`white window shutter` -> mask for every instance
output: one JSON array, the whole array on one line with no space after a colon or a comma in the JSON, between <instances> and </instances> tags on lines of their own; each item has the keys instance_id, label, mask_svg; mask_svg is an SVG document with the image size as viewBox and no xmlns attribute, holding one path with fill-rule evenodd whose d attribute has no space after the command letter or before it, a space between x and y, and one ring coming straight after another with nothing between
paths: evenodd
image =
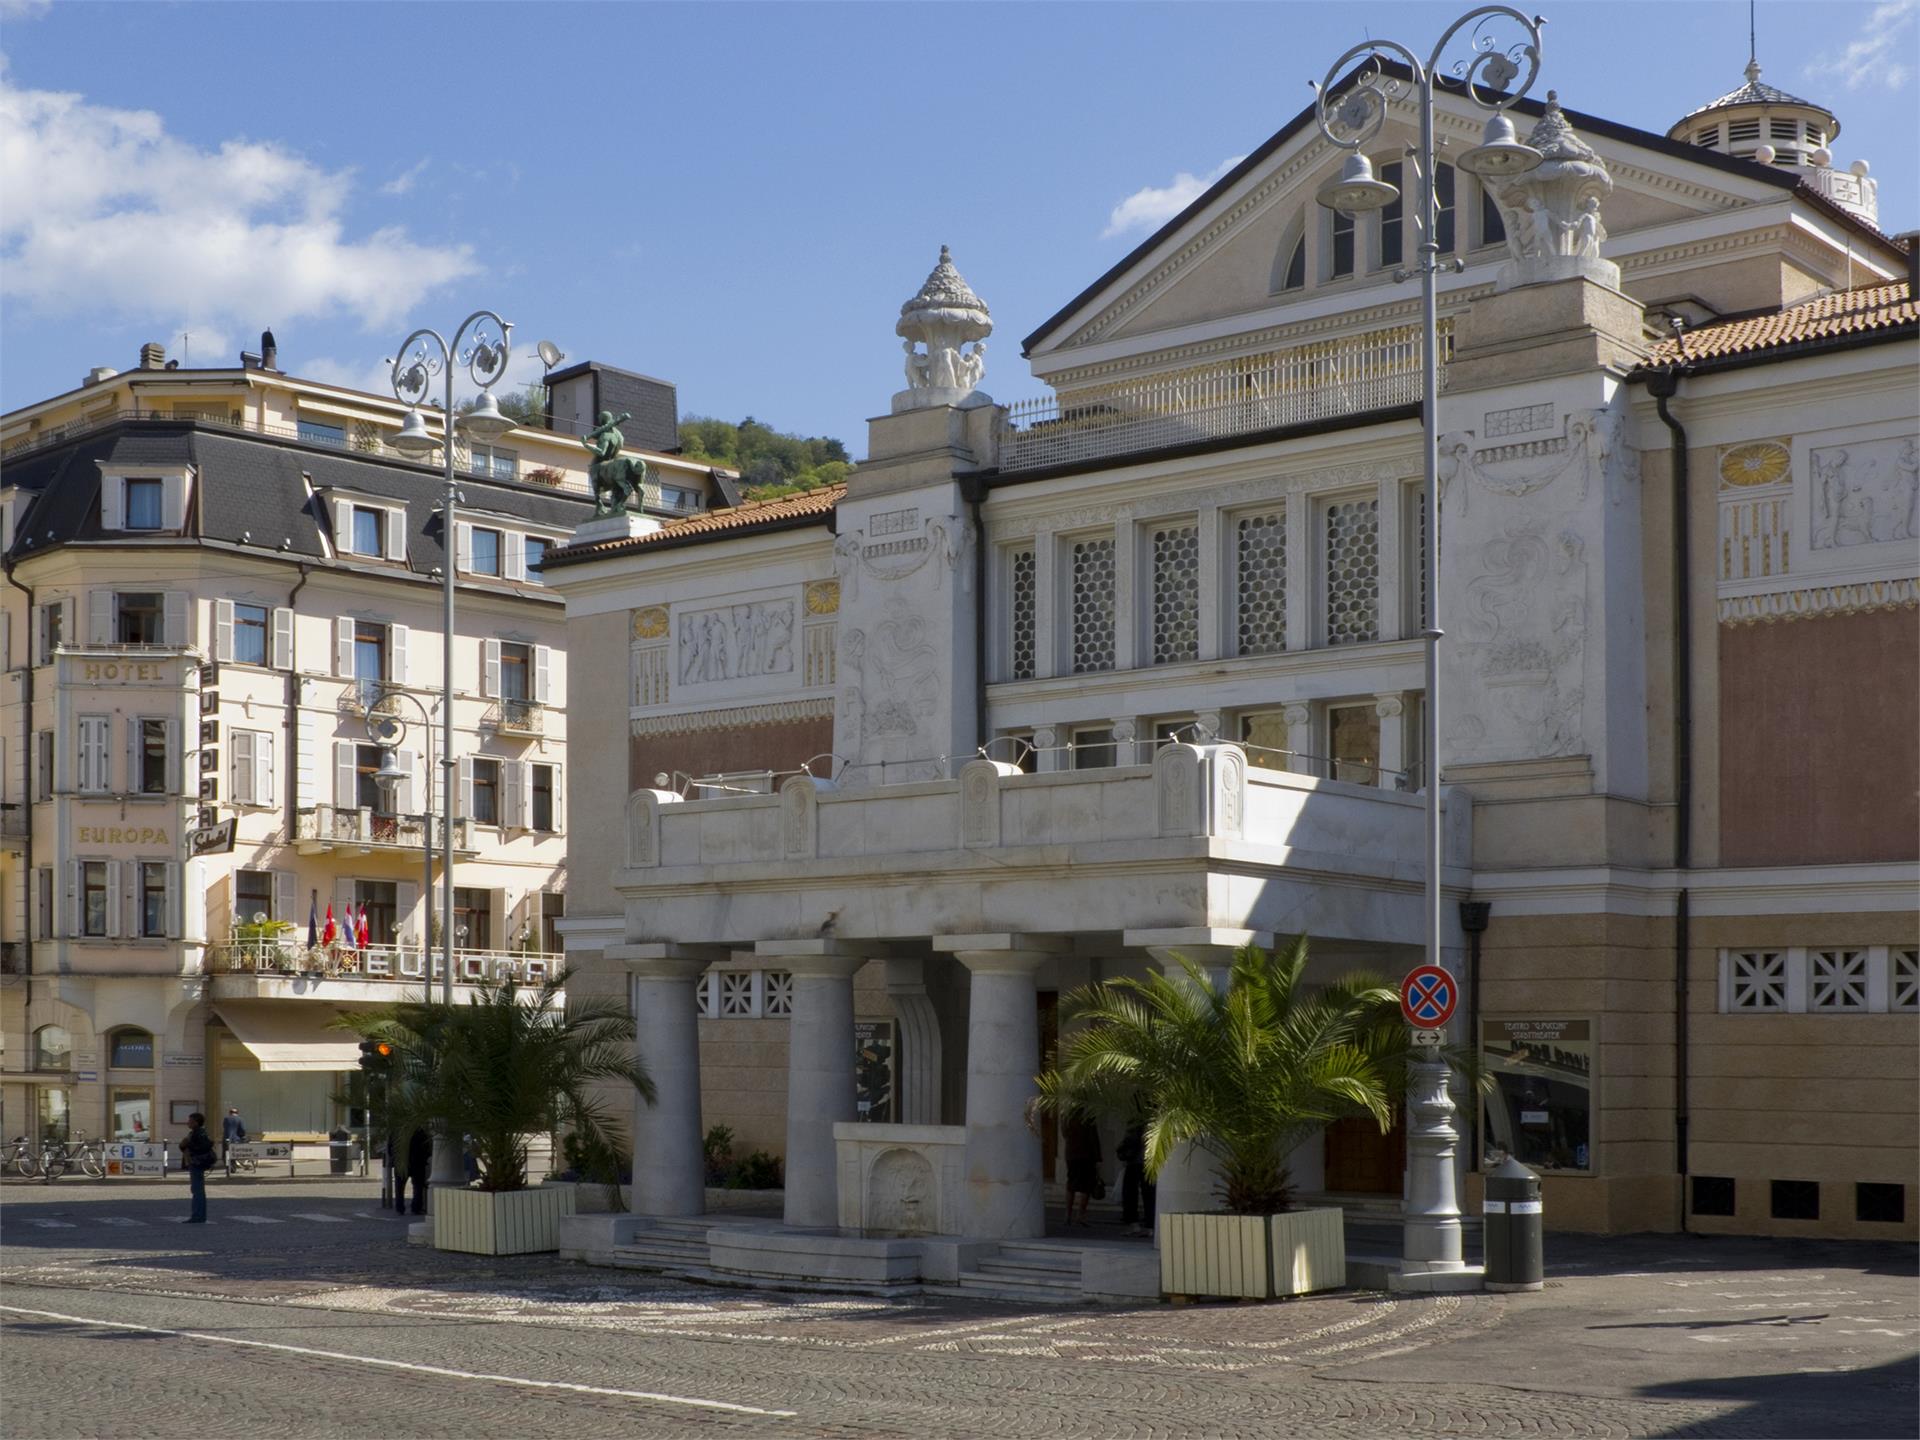
<instances>
[{"instance_id":1,"label":"white window shutter","mask_svg":"<svg viewBox=\"0 0 1920 1440\"><path fill-rule=\"evenodd\" d=\"M560 764L551 765L552 823L553 833L562 833L565 829L564 817L565 799L565 790L563 768Z\"/></svg>"},{"instance_id":2,"label":"white window shutter","mask_svg":"<svg viewBox=\"0 0 1920 1440\"><path fill-rule=\"evenodd\" d=\"M181 861L168 861L165 865L165 882L164 901L165 933L170 938L179 938L182 931L182 904L183 888L181 884Z\"/></svg>"},{"instance_id":3,"label":"white window shutter","mask_svg":"<svg viewBox=\"0 0 1920 1440\"><path fill-rule=\"evenodd\" d=\"M194 641L191 611L187 591L166 591L164 595L163 609L164 619L164 643L174 646L191 646Z\"/></svg>"},{"instance_id":4,"label":"white window shutter","mask_svg":"<svg viewBox=\"0 0 1920 1440\"><path fill-rule=\"evenodd\" d=\"M50 660L49 625L51 606L42 605L35 607L33 619L32 650L32 663L36 665L45 664Z\"/></svg>"},{"instance_id":5,"label":"white window shutter","mask_svg":"<svg viewBox=\"0 0 1920 1440\"><path fill-rule=\"evenodd\" d=\"M125 529L125 477L111 475L103 477L101 503L101 526L103 530L118 531Z\"/></svg>"},{"instance_id":6,"label":"white window shutter","mask_svg":"<svg viewBox=\"0 0 1920 1440\"><path fill-rule=\"evenodd\" d=\"M483 639L482 696L490 698L499 696L501 687L501 642L497 639Z\"/></svg>"},{"instance_id":7,"label":"white window shutter","mask_svg":"<svg viewBox=\"0 0 1920 1440\"><path fill-rule=\"evenodd\" d=\"M88 639L90 644L105 645L113 643L116 605L115 592L107 589L95 589L88 593Z\"/></svg>"},{"instance_id":8,"label":"white window shutter","mask_svg":"<svg viewBox=\"0 0 1920 1440\"><path fill-rule=\"evenodd\" d=\"M237 804L250 803L253 792L252 772L253 762L253 731L233 730L229 732L230 741L229 758L229 781L228 792L232 801Z\"/></svg>"},{"instance_id":9,"label":"white window shutter","mask_svg":"<svg viewBox=\"0 0 1920 1440\"><path fill-rule=\"evenodd\" d=\"M400 945L410 947L418 944L418 902L419 886L403 881L396 883L396 927Z\"/></svg>"},{"instance_id":10,"label":"white window shutter","mask_svg":"<svg viewBox=\"0 0 1920 1440\"><path fill-rule=\"evenodd\" d=\"M297 924L297 874L292 871L274 871L273 876L274 912L272 918L277 921Z\"/></svg>"},{"instance_id":11,"label":"white window shutter","mask_svg":"<svg viewBox=\"0 0 1920 1440\"><path fill-rule=\"evenodd\" d=\"M504 534L504 566L505 578L515 581L524 581L526 577L525 554L525 537L521 533L510 531Z\"/></svg>"},{"instance_id":12,"label":"white window shutter","mask_svg":"<svg viewBox=\"0 0 1920 1440\"><path fill-rule=\"evenodd\" d=\"M66 933L70 936L81 936L84 932L83 900L80 885L80 861L69 861L67 865L67 904L65 908L68 919L68 928Z\"/></svg>"},{"instance_id":13,"label":"white window shutter","mask_svg":"<svg viewBox=\"0 0 1920 1440\"><path fill-rule=\"evenodd\" d=\"M398 788L395 805L397 813L408 814L418 813L414 802L416 753L408 749L396 751L396 761L399 767L406 772L406 778Z\"/></svg>"},{"instance_id":14,"label":"white window shutter","mask_svg":"<svg viewBox=\"0 0 1920 1440\"><path fill-rule=\"evenodd\" d=\"M35 733L33 741L33 800L40 801L50 799L54 793L55 781L54 753L51 732L42 731Z\"/></svg>"},{"instance_id":15,"label":"white window shutter","mask_svg":"<svg viewBox=\"0 0 1920 1440\"><path fill-rule=\"evenodd\" d=\"M404 560L406 556L406 529L407 511L403 508L386 512L384 530L386 546L385 558L392 560Z\"/></svg>"},{"instance_id":16,"label":"white window shutter","mask_svg":"<svg viewBox=\"0 0 1920 1440\"><path fill-rule=\"evenodd\" d=\"M234 618L234 605L231 600L217 599L213 602L214 618L214 660L229 663L233 658Z\"/></svg>"},{"instance_id":17,"label":"white window shutter","mask_svg":"<svg viewBox=\"0 0 1920 1440\"><path fill-rule=\"evenodd\" d=\"M165 766L164 783L167 794L178 795L182 791L180 723L177 719L168 719L164 722L165 732Z\"/></svg>"},{"instance_id":18,"label":"white window shutter","mask_svg":"<svg viewBox=\"0 0 1920 1440\"><path fill-rule=\"evenodd\" d=\"M143 720L138 717L126 717L123 749L125 758L125 793L136 793L141 789L141 763L143 756ZM111 788L110 779L107 788Z\"/></svg>"},{"instance_id":19,"label":"white window shutter","mask_svg":"<svg viewBox=\"0 0 1920 1440\"><path fill-rule=\"evenodd\" d=\"M455 549L455 562L456 570L462 572L470 571L472 567L472 525L458 522L455 527L456 542Z\"/></svg>"},{"instance_id":20,"label":"white window shutter","mask_svg":"<svg viewBox=\"0 0 1920 1440\"><path fill-rule=\"evenodd\" d=\"M122 933L122 911L126 889L122 878L123 862L109 860L106 864L106 932L108 936L118 938ZM128 862L130 866L138 862Z\"/></svg>"},{"instance_id":21,"label":"white window shutter","mask_svg":"<svg viewBox=\"0 0 1920 1440\"><path fill-rule=\"evenodd\" d=\"M45 907L46 893L45 872L38 867L29 872L30 938L37 940L47 938L46 913Z\"/></svg>"},{"instance_id":22,"label":"white window shutter","mask_svg":"<svg viewBox=\"0 0 1920 1440\"><path fill-rule=\"evenodd\" d=\"M250 795L254 804L271 807L275 802L274 739L272 732L255 732L254 757L254 788Z\"/></svg>"},{"instance_id":23,"label":"white window shutter","mask_svg":"<svg viewBox=\"0 0 1920 1440\"><path fill-rule=\"evenodd\" d=\"M389 627L389 679L396 684L408 683L409 671L409 626L394 624Z\"/></svg>"},{"instance_id":24,"label":"white window shutter","mask_svg":"<svg viewBox=\"0 0 1920 1440\"><path fill-rule=\"evenodd\" d=\"M522 761L507 760L502 762L505 786L503 823L510 828L525 829L527 825L527 800L530 778L530 764Z\"/></svg>"},{"instance_id":25,"label":"white window shutter","mask_svg":"<svg viewBox=\"0 0 1920 1440\"><path fill-rule=\"evenodd\" d=\"M543 704L551 703L551 665L552 651L550 646L539 645L534 647L533 699L538 703Z\"/></svg>"},{"instance_id":26,"label":"white window shutter","mask_svg":"<svg viewBox=\"0 0 1920 1440\"><path fill-rule=\"evenodd\" d=\"M351 677L354 672L354 655L355 623L351 617L343 616L335 618L335 673L342 677Z\"/></svg>"},{"instance_id":27,"label":"white window shutter","mask_svg":"<svg viewBox=\"0 0 1920 1440\"><path fill-rule=\"evenodd\" d=\"M172 531L185 529L186 480L184 475L169 475L163 478L163 500L162 523L164 529Z\"/></svg>"},{"instance_id":28,"label":"white window shutter","mask_svg":"<svg viewBox=\"0 0 1920 1440\"><path fill-rule=\"evenodd\" d=\"M335 741L335 803L337 808L350 810L357 808L358 800L357 747L353 742Z\"/></svg>"},{"instance_id":29,"label":"white window shutter","mask_svg":"<svg viewBox=\"0 0 1920 1440\"><path fill-rule=\"evenodd\" d=\"M293 609L286 607L273 608L271 619L271 647L269 661L273 668L282 670L291 669L293 664Z\"/></svg>"},{"instance_id":30,"label":"white window shutter","mask_svg":"<svg viewBox=\"0 0 1920 1440\"><path fill-rule=\"evenodd\" d=\"M335 499L332 504L334 523L334 547L336 555L353 554L352 504L344 499Z\"/></svg>"},{"instance_id":31,"label":"white window shutter","mask_svg":"<svg viewBox=\"0 0 1920 1440\"><path fill-rule=\"evenodd\" d=\"M458 807L457 818L471 819L473 815L473 760L469 757L461 757L457 762L457 801Z\"/></svg>"},{"instance_id":32,"label":"white window shutter","mask_svg":"<svg viewBox=\"0 0 1920 1440\"><path fill-rule=\"evenodd\" d=\"M60 632L65 644L73 644L78 639L77 624L77 598L69 596L57 602L60 615Z\"/></svg>"}]
</instances>

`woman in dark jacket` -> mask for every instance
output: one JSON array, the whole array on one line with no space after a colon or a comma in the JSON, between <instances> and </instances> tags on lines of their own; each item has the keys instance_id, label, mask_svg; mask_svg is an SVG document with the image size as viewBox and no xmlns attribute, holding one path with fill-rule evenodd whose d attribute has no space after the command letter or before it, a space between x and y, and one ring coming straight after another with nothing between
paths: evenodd
<instances>
[{"instance_id":1,"label":"woman in dark jacket","mask_svg":"<svg viewBox=\"0 0 1920 1440\"><path fill-rule=\"evenodd\" d=\"M1083 1109L1077 1109L1069 1116L1065 1129L1065 1154L1067 1169L1067 1225L1089 1226L1088 1207L1101 1185L1099 1170L1102 1153L1098 1128L1093 1116ZM1078 1200L1078 1220L1074 1217Z\"/></svg>"}]
</instances>

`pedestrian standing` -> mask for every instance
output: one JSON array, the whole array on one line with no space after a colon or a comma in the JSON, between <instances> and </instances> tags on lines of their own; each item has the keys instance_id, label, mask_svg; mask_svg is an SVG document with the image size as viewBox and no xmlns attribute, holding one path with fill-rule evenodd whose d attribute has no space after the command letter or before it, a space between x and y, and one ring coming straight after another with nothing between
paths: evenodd
<instances>
[{"instance_id":1,"label":"pedestrian standing","mask_svg":"<svg viewBox=\"0 0 1920 1440\"><path fill-rule=\"evenodd\" d=\"M194 1111L189 1117L190 1129L181 1146L182 1159L188 1174L191 1202L188 1223L207 1223L205 1180L207 1170L217 1161L215 1147L205 1128L205 1115Z\"/></svg>"},{"instance_id":2,"label":"pedestrian standing","mask_svg":"<svg viewBox=\"0 0 1920 1440\"><path fill-rule=\"evenodd\" d=\"M1146 1176L1145 1161L1145 1119L1136 1116L1117 1148L1117 1156L1123 1163L1121 1200L1124 1222L1132 1227L1135 1234L1144 1234L1150 1231L1154 1220L1155 1186Z\"/></svg>"},{"instance_id":3,"label":"pedestrian standing","mask_svg":"<svg viewBox=\"0 0 1920 1440\"><path fill-rule=\"evenodd\" d=\"M238 1107L230 1107L223 1121L223 1131L221 1153L222 1161L228 1161L231 1147L234 1143L245 1143L247 1139L247 1132Z\"/></svg>"},{"instance_id":4,"label":"pedestrian standing","mask_svg":"<svg viewBox=\"0 0 1920 1440\"><path fill-rule=\"evenodd\" d=\"M432 1138L426 1127L416 1127L409 1138L406 1157L406 1171L400 1185L396 1211L407 1211L406 1196L408 1181L412 1186L412 1198L411 1213L417 1215L425 1214L425 1197L432 1166Z\"/></svg>"},{"instance_id":5,"label":"pedestrian standing","mask_svg":"<svg viewBox=\"0 0 1920 1440\"><path fill-rule=\"evenodd\" d=\"M1088 1209L1097 1191L1105 1193L1098 1171L1102 1154L1097 1123L1085 1109L1075 1109L1069 1116L1065 1131L1065 1154L1067 1169L1067 1225L1089 1226ZM1076 1199L1079 1218L1075 1220Z\"/></svg>"}]
</instances>

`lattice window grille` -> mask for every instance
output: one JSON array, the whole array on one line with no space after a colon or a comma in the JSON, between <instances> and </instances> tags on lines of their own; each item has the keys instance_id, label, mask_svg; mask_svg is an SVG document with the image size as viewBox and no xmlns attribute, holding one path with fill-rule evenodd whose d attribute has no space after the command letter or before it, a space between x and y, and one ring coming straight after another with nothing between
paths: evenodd
<instances>
[{"instance_id":1,"label":"lattice window grille","mask_svg":"<svg viewBox=\"0 0 1920 1440\"><path fill-rule=\"evenodd\" d=\"M765 1014L770 1017L791 1017L793 1006L793 978L790 972L778 971L766 971L764 975L763 993Z\"/></svg>"},{"instance_id":2,"label":"lattice window grille","mask_svg":"<svg viewBox=\"0 0 1920 1440\"><path fill-rule=\"evenodd\" d=\"M1326 611L1326 642L1329 646L1376 640L1378 633L1379 559L1378 548L1378 499L1368 498L1329 503L1325 511L1324 587Z\"/></svg>"},{"instance_id":3,"label":"lattice window grille","mask_svg":"<svg viewBox=\"0 0 1920 1440\"><path fill-rule=\"evenodd\" d=\"M1868 1006L1868 952L1864 949L1815 950L1810 953L1809 1008L1813 1010L1866 1010Z\"/></svg>"},{"instance_id":4,"label":"lattice window grille","mask_svg":"<svg viewBox=\"0 0 1920 1440\"><path fill-rule=\"evenodd\" d=\"M1787 954L1783 951L1739 951L1731 953L1731 1009L1735 1011L1784 1011L1787 1007Z\"/></svg>"},{"instance_id":5,"label":"lattice window grille","mask_svg":"<svg viewBox=\"0 0 1920 1440\"><path fill-rule=\"evenodd\" d=\"M755 1002L754 971L730 972L719 972L719 1015L724 1018L751 1018L757 1014Z\"/></svg>"},{"instance_id":6,"label":"lattice window grille","mask_svg":"<svg viewBox=\"0 0 1920 1440\"><path fill-rule=\"evenodd\" d=\"M1920 949L1895 949L1889 955L1889 1009L1893 1011L1920 1011Z\"/></svg>"},{"instance_id":7,"label":"lattice window grille","mask_svg":"<svg viewBox=\"0 0 1920 1440\"><path fill-rule=\"evenodd\" d=\"M1192 523L1155 527L1150 535L1153 584L1151 661L1156 665L1197 660L1199 645L1199 528Z\"/></svg>"},{"instance_id":8,"label":"lattice window grille","mask_svg":"<svg viewBox=\"0 0 1920 1440\"><path fill-rule=\"evenodd\" d=\"M1074 541L1071 546L1071 566L1072 672L1081 673L1113 670L1115 663L1115 579L1114 542L1111 536Z\"/></svg>"},{"instance_id":9,"label":"lattice window grille","mask_svg":"<svg viewBox=\"0 0 1920 1440\"><path fill-rule=\"evenodd\" d=\"M1283 509L1239 518L1236 525L1236 626L1237 654L1244 655L1276 653L1286 650L1287 555L1285 513Z\"/></svg>"},{"instance_id":10,"label":"lattice window grille","mask_svg":"<svg viewBox=\"0 0 1920 1440\"><path fill-rule=\"evenodd\" d=\"M1036 673L1037 562L1035 550L1029 547L1009 552L1009 678L1015 681L1033 679Z\"/></svg>"},{"instance_id":11,"label":"lattice window grille","mask_svg":"<svg viewBox=\"0 0 1920 1440\"><path fill-rule=\"evenodd\" d=\"M697 1013L700 1018L711 1018L716 1014L715 997L715 987L716 977L710 974L701 976L698 983L696 993Z\"/></svg>"}]
</instances>

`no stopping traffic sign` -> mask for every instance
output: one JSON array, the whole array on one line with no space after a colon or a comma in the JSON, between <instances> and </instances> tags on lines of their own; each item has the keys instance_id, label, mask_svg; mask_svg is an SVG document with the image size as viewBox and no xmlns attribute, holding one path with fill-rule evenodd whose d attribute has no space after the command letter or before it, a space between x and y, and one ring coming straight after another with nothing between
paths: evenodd
<instances>
[{"instance_id":1,"label":"no stopping traffic sign","mask_svg":"<svg viewBox=\"0 0 1920 1440\"><path fill-rule=\"evenodd\" d=\"M1411 1026L1423 1029L1435 1029L1444 1026L1453 1013L1458 999L1458 987L1450 973L1438 966L1421 965L1408 972L1401 985L1401 1003L1404 1017Z\"/></svg>"}]
</instances>

